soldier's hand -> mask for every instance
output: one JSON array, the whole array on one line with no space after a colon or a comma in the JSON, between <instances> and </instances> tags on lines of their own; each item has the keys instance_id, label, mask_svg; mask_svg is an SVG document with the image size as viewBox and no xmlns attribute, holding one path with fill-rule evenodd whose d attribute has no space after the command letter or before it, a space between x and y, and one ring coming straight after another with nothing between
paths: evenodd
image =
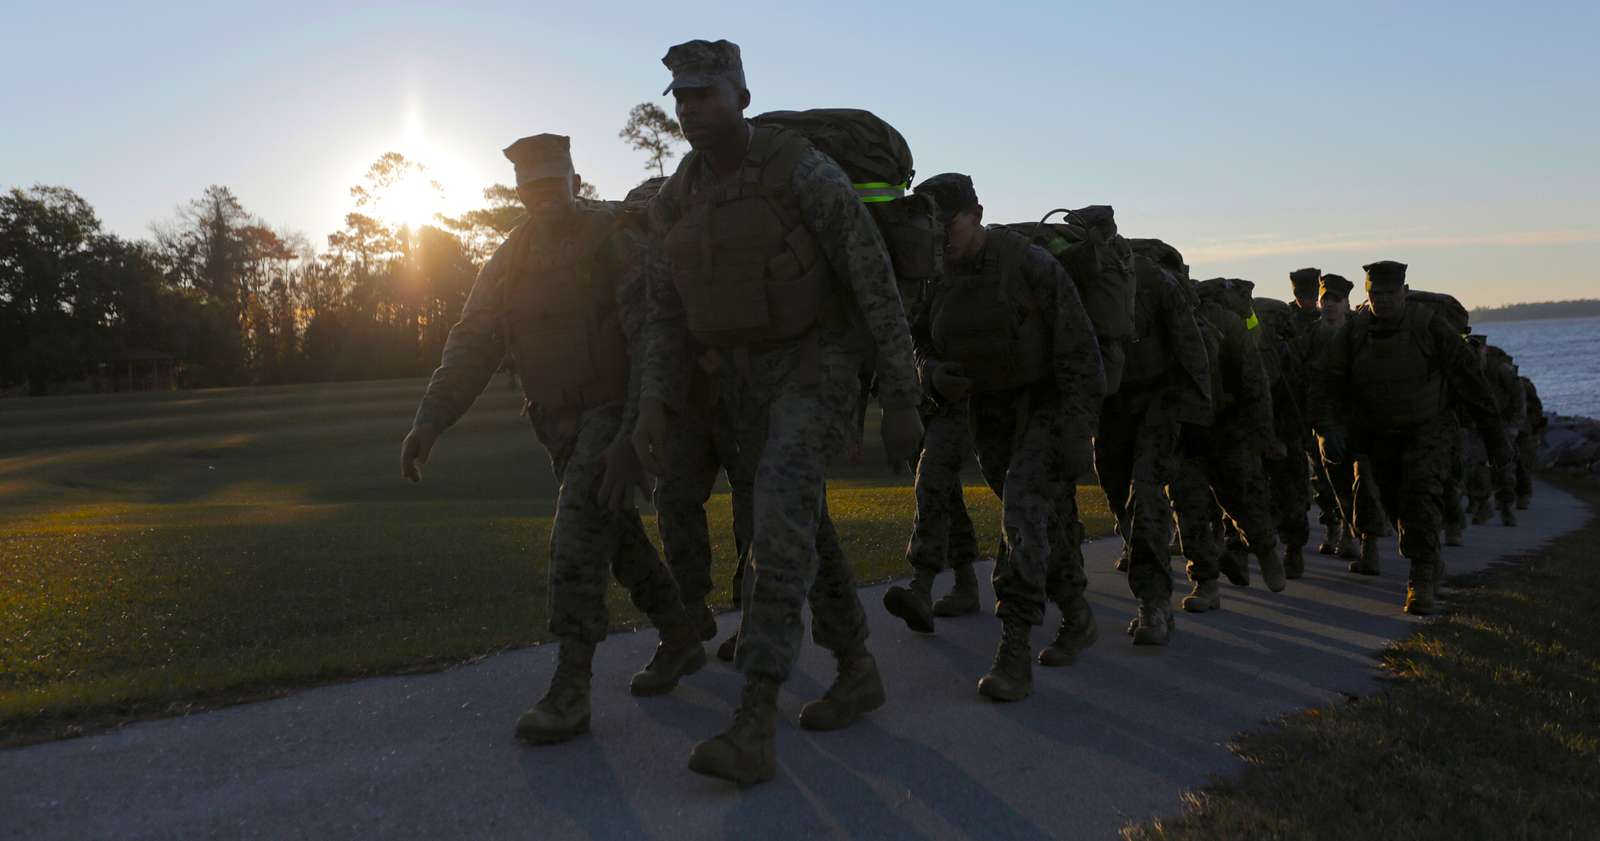
<instances>
[{"instance_id":1,"label":"soldier's hand","mask_svg":"<svg viewBox=\"0 0 1600 841\"><path fill-rule=\"evenodd\" d=\"M922 442L924 431L919 413L915 407L884 409L881 424L881 436L888 460L892 464L903 463L915 457Z\"/></svg>"},{"instance_id":2,"label":"soldier's hand","mask_svg":"<svg viewBox=\"0 0 1600 841\"><path fill-rule=\"evenodd\" d=\"M973 382L970 378L963 376L963 372L959 365L946 363L936 367L932 375L933 385L943 399L950 402L957 401L967 396L971 389Z\"/></svg>"},{"instance_id":3,"label":"soldier's hand","mask_svg":"<svg viewBox=\"0 0 1600 841\"><path fill-rule=\"evenodd\" d=\"M425 464L438 437L438 432L432 425L422 424L413 427L403 441L401 457L403 478L418 483L421 479L420 465Z\"/></svg>"},{"instance_id":4,"label":"soldier's hand","mask_svg":"<svg viewBox=\"0 0 1600 841\"><path fill-rule=\"evenodd\" d=\"M642 398L639 405L638 419L631 437L631 442L637 457L644 471L658 477L665 474L665 450L666 422L664 405L658 400Z\"/></svg>"},{"instance_id":5,"label":"soldier's hand","mask_svg":"<svg viewBox=\"0 0 1600 841\"><path fill-rule=\"evenodd\" d=\"M597 500L613 511L633 508L633 487L644 488L643 472L631 441L618 437L606 450L602 464L602 472L596 495Z\"/></svg>"}]
</instances>

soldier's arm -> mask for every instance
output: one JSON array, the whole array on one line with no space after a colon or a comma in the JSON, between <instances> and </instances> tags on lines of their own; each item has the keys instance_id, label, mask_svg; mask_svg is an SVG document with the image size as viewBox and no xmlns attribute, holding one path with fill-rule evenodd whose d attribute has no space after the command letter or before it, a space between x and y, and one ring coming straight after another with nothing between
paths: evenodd
<instances>
[{"instance_id":1,"label":"soldier's arm","mask_svg":"<svg viewBox=\"0 0 1600 841\"><path fill-rule=\"evenodd\" d=\"M1191 306L1175 283L1164 283L1160 287L1163 298L1161 309L1172 351L1177 358L1182 373L1171 386L1176 419L1182 423L1209 426L1213 419L1208 354Z\"/></svg>"},{"instance_id":2,"label":"soldier's arm","mask_svg":"<svg viewBox=\"0 0 1600 841\"><path fill-rule=\"evenodd\" d=\"M929 294L925 294L913 312L909 314L910 330L916 374L925 394L933 396L935 400L941 399L931 381L933 371L943 362L938 358L934 349L931 334L931 289Z\"/></svg>"},{"instance_id":3,"label":"soldier's arm","mask_svg":"<svg viewBox=\"0 0 1600 841\"><path fill-rule=\"evenodd\" d=\"M1096 334L1073 281L1058 261L1040 247L1029 245L1023 255L1022 272L1033 296L1048 317L1053 315L1052 334L1052 368L1065 414L1075 433L1091 437L1097 428L1101 406L1106 390L1105 374Z\"/></svg>"},{"instance_id":4,"label":"soldier's arm","mask_svg":"<svg viewBox=\"0 0 1600 841\"><path fill-rule=\"evenodd\" d=\"M1270 441L1275 437L1271 389L1253 332L1262 329L1258 324L1252 329L1234 313L1228 312L1223 343L1224 353L1231 357L1230 362L1237 367L1240 373L1239 399L1243 418L1250 428L1250 432L1258 436L1260 440Z\"/></svg>"},{"instance_id":5,"label":"soldier's arm","mask_svg":"<svg viewBox=\"0 0 1600 841\"><path fill-rule=\"evenodd\" d=\"M829 157L813 149L797 165L792 184L799 205L803 224L816 236L820 248L838 278L854 293L855 302L877 349L876 362L880 385L879 402L886 409L915 407L921 401L908 325L886 247L876 226L843 171Z\"/></svg>"},{"instance_id":6,"label":"soldier's arm","mask_svg":"<svg viewBox=\"0 0 1600 841\"><path fill-rule=\"evenodd\" d=\"M433 373L414 418L414 426L430 426L440 432L452 425L468 410L505 358L506 350L500 331L498 304L501 282L514 263L513 249L520 246L521 238L514 232L497 249L480 271L465 303L459 321L451 328L441 355L440 365Z\"/></svg>"},{"instance_id":7,"label":"soldier's arm","mask_svg":"<svg viewBox=\"0 0 1600 841\"><path fill-rule=\"evenodd\" d=\"M1315 349L1309 362L1310 374L1307 385L1307 419L1319 434L1331 430L1343 432L1341 419L1344 415L1342 402L1345 397L1343 387L1349 367L1349 336L1354 315L1337 328L1328 339Z\"/></svg>"},{"instance_id":8,"label":"soldier's arm","mask_svg":"<svg viewBox=\"0 0 1600 841\"><path fill-rule=\"evenodd\" d=\"M693 340L689 330L684 305L671 276L669 262L659 246L682 213L678 198L682 169L665 184L649 207L650 224L655 240L654 257L644 263L642 276L645 307L642 364L637 373L639 381L639 400L655 400L665 406L682 407L686 401L691 367L694 363Z\"/></svg>"}]
</instances>

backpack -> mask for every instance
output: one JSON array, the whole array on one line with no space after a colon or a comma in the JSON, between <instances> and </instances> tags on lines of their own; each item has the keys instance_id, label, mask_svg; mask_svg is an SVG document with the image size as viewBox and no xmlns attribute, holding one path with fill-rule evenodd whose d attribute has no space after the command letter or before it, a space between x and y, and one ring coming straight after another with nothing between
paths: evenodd
<instances>
[{"instance_id":1,"label":"backpack","mask_svg":"<svg viewBox=\"0 0 1600 841\"><path fill-rule=\"evenodd\" d=\"M841 166L882 233L908 312L921 297L925 283L942 273L943 230L937 219L937 208L931 198L906 194L914 174L912 151L903 136L891 125L867 110L841 108L767 112L753 117L752 123L779 127L799 134Z\"/></svg>"},{"instance_id":2,"label":"backpack","mask_svg":"<svg viewBox=\"0 0 1600 841\"><path fill-rule=\"evenodd\" d=\"M1075 210L1054 209L1037 222L1014 223L996 226L1022 235L1057 258L1072 279L1099 340L1109 396L1117 391L1125 365L1125 342L1133 335L1136 280L1133 253L1128 241L1119 235L1112 206L1094 205ZM1066 214L1061 222L1049 222L1056 214Z\"/></svg>"},{"instance_id":3,"label":"backpack","mask_svg":"<svg viewBox=\"0 0 1600 841\"><path fill-rule=\"evenodd\" d=\"M1431 310L1436 317L1440 317L1458 333L1464 335L1471 333L1469 312L1453 295L1417 290L1408 290L1406 296L1407 302L1420 304Z\"/></svg>"}]
</instances>

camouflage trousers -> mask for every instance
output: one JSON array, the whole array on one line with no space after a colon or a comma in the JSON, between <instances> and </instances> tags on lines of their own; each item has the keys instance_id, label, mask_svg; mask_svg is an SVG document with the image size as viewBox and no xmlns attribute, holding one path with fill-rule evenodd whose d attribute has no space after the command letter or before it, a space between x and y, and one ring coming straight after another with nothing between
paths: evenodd
<instances>
[{"instance_id":1,"label":"camouflage trousers","mask_svg":"<svg viewBox=\"0 0 1600 841\"><path fill-rule=\"evenodd\" d=\"M1337 494L1321 463L1320 452L1314 434L1306 437L1305 450L1311 481L1311 497L1318 510L1318 522L1325 527L1338 527L1342 525L1342 517L1338 503Z\"/></svg>"},{"instance_id":2,"label":"camouflage trousers","mask_svg":"<svg viewBox=\"0 0 1600 841\"><path fill-rule=\"evenodd\" d=\"M1449 472L1452 446L1449 423L1441 418L1406 430L1364 430L1351 434L1351 451L1361 457L1356 461L1354 495L1357 532L1364 538L1382 536L1384 528L1383 517L1387 515L1398 530L1400 554L1410 562L1411 583L1419 585L1436 581L1441 571L1440 539L1443 517L1440 503L1445 479ZM1381 502L1381 512L1361 504L1369 495ZM1375 486L1377 493L1371 493L1368 486Z\"/></svg>"},{"instance_id":3,"label":"camouflage trousers","mask_svg":"<svg viewBox=\"0 0 1600 841\"><path fill-rule=\"evenodd\" d=\"M1462 503L1462 497L1466 493L1467 471L1464 442L1465 434L1453 412L1449 412L1442 418L1443 432L1449 439L1451 447L1449 457L1449 468L1443 480L1441 499L1443 525L1460 529L1467 527L1467 518Z\"/></svg>"},{"instance_id":4,"label":"camouflage trousers","mask_svg":"<svg viewBox=\"0 0 1600 841\"><path fill-rule=\"evenodd\" d=\"M1529 497L1532 493L1531 469L1537 462L1539 444L1537 435L1531 431L1520 430L1515 441L1515 450L1517 457L1514 473L1514 489L1517 496Z\"/></svg>"},{"instance_id":5,"label":"camouflage trousers","mask_svg":"<svg viewBox=\"0 0 1600 841\"><path fill-rule=\"evenodd\" d=\"M612 575L630 594L633 604L657 626L682 620L684 610L677 585L649 539L637 509L630 506L621 511L611 511L596 498L607 448L615 440L621 421L622 405L614 403L573 414L555 415L536 410L532 419L539 439L549 453L559 489L549 548L549 631L556 636L598 643L606 637L609 621L605 596Z\"/></svg>"},{"instance_id":6,"label":"camouflage trousers","mask_svg":"<svg viewBox=\"0 0 1600 841\"><path fill-rule=\"evenodd\" d=\"M712 578L712 545L705 508L720 473L726 473L731 489L734 542L738 560L731 587L733 602L740 602L751 531L753 473L740 457L732 408L721 400L709 407L694 406L668 414L665 475L656 484L654 499L664 554L681 591L685 605L698 609L714 589Z\"/></svg>"},{"instance_id":7,"label":"camouflage trousers","mask_svg":"<svg viewBox=\"0 0 1600 841\"><path fill-rule=\"evenodd\" d=\"M813 640L830 651L843 652L859 647L867 637L867 625L854 578L827 512L824 470L827 461L841 452L848 437L859 384L860 356L845 337L813 337L750 356L739 364L723 365L723 397L732 403L741 456L753 460L752 531L743 611L735 663L742 673L786 681L799 652L804 630L802 608L809 598L813 616Z\"/></svg>"},{"instance_id":8,"label":"camouflage trousers","mask_svg":"<svg viewBox=\"0 0 1600 841\"><path fill-rule=\"evenodd\" d=\"M975 395L971 398L971 426L975 448L985 481L1002 503L1003 550L998 553L992 579L997 601L996 614L999 618L1017 617L1035 626L1043 622L1046 599L1074 586L1081 593L1084 580L1080 553L1076 570L1070 569L1068 546L1071 524L1064 521L1063 498L1076 484L1067 473L1061 444L1069 433L1066 418L1053 394L1037 400L1025 390ZM1075 502L1069 514L1076 519Z\"/></svg>"},{"instance_id":9,"label":"camouflage trousers","mask_svg":"<svg viewBox=\"0 0 1600 841\"><path fill-rule=\"evenodd\" d=\"M960 469L974 449L969 420L969 400L962 399L924 417L925 434L921 454L917 464L914 487L916 504L912 533L907 547L907 560L914 569L936 574L946 568L972 565L979 555L974 526L964 501Z\"/></svg>"},{"instance_id":10,"label":"camouflage trousers","mask_svg":"<svg viewBox=\"0 0 1600 841\"><path fill-rule=\"evenodd\" d=\"M1178 472L1169 488L1190 580L1200 582L1217 579L1220 575L1218 561L1223 552L1215 527L1215 512L1218 507L1251 550L1276 546L1275 525L1267 497L1267 483L1258 442L1232 432L1224 425L1211 431L1209 452L1204 457L1180 459Z\"/></svg>"},{"instance_id":11,"label":"camouflage trousers","mask_svg":"<svg viewBox=\"0 0 1600 841\"><path fill-rule=\"evenodd\" d=\"M1381 522L1385 517L1381 503L1376 496L1376 490L1370 482L1362 487L1363 498L1359 503L1355 499L1356 486L1355 479L1356 472L1359 468L1359 461L1336 464L1323 463L1322 468L1336 496L1344 526L1355 534L1355 511L1358 507L1378 513L1373 517ZM1365 469L1369 474L1372 469L1370 464Z\"/></svg>"},{"instance_id":12,"label":"camouflage trousers","mask_svg":"<svg viewBox=\"0 0 1600 841\"><path fill-rule=\"evenodd\" d=\"M1099 432L1094 443L1096 470L1119 534L1130 550L1129 583L1132 594L1141 599L1170 599L1172 585L1168 559L1168 543L1171 509L1164 489L1177 473L1177 421L1158 393L1130 392L1125 389L1106 399L1101 412Z\"/></svg>"},{"instance_id":13,"label":"camouflage trousers","mask_svg":"<svg viewBox=\"0 0 1600 841\"><path fill-rule=\"evenodd\" d=\"M1275 523L1280 541L1287 547L1303 547L1309 540L1310 533L1307 518L1310 505L1309 463L1301 451L1291 446L1285 458L1264 458L1264 466L1270 491L1272 519Z\"/></svg>"}]
</instances>

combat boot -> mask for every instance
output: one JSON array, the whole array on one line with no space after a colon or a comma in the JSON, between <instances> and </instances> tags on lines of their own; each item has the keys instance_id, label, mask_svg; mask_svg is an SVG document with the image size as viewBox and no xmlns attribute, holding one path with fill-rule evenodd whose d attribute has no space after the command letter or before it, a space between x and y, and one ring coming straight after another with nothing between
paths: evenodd
<instances>
[{"instance_id":1,"label":"combat boot","mask_svg":"<svg viewBox=\"0 0 1600 841\"><path fill-rule=\"evenodd\" d=\"M1524 493L1517 495L1515 506L1517 510L1526 510L1530 507L1531 499L1531 494Z\"/></svg>"},{"instance_id":2,"label":"combat boot","mask_svg":"<svg viewBox=\"0 0 1600 841\"><path fill-rule=\"evenodd\" d=\"M686 606L687 615L695 618L701 641L709 641L715 638L717 631L717 627L715 613L702 602L693 606Z\"/></svg>"},{"instance_id":3,"label":"combat boot","mask_svg":"<svg viewBox=\"0 0 1600 841\"><path fill-rule=\"evenodd\" d=\"M559 644L557 666L546 694L534 707L522 715L515 728L519 739L535 745L545 745L565 742L590 730L590 686L595 645L572 638L563 638Z\"/></svg>"},{"instance_id":4,"label":"combat boot","mask_svg":"<svg viewBox=\"0 0 1600 841\"><path fill-rule=\"evenodd\" d=\"M1118 572L1126 573L1129 569L1131 561L1131 547L1128 543L1124 542L1119 555L1113 568Z\"/></svg>"},{"instance_id":5,"label":"combat boot","mask_svg":"<svg viewBox=\"0 0 1600 841\"><path fill-rule=\"evenodd\" d=\"M778 681L767 677L752 675L747 677L732 724L723 733L695 745L689 759L689 769L697 773L730 781L743 786L769 781L776 776L776 729Z\"/></svg>"},{"instance_id":6,"label":"combat boot","mask_svg":"<svg viewBox=\"0 0 1600 841\"><path fill-rule=\"evenodd\" d=\"M1324 525L1324 536L1317 548L1318 553L1324 555L1337 555L1343 531L1339 524L1333 523Z\"/></svg>"},{"instance_id":7,"label":"combat boot","mask_svg":"<svg viewBox=\"0 0 1600 841\"><path fill-rule=\"evenodd\" d=\"M895 586L889 588L883 598L883 603L888 612L904 621L909 629L919 633L930 634L934 632L934 617L931 600L931 590L934 574L918 568L909 587Z\"/></svg>"},{"instance_id":8,"label":"combat boot","mask_svg":"<svg viewBox=\"0 0 1600 841\"><path fill-rule=\"evenodd\" d=\"M738 631L733 632L718 647L716 654L719 660L726 662L732 662L735 656L738 642Z\"/></svg>"},{"instance_id":9,"label":"combat boot","mask_svg":"<svg viewBox=\"0 0 1600 841\"><path fill-rule=\"evenodd\" d=\"M963 616L979 612L979 598L977 578L972 564L961 564L953 567L954 585L951 591L936 601L931 608L934 616L944 618Z\"/></svg>"},{"instance_id":10,"label":"combat boot","mask_svg":"<svg viewBox=\"0 0 1600 841\"><path fill-rule=\"evenodd\" d=\"M1422 581L1413 581L1408 584L1406 597L1403 609L1405 613L1413 615L1426 616L1432 615L1436 610L1436 594L1432 582Z\"/></svg>"},{"instance_id":11,"label":"combat boot","mask_svg":"<svg viewBox=\"0 0 1600 841\"><path fill-rule=\"evenodd\" d=\"M1234 585L1244 587L1250 586L1250 577L1247 563L1233 550L1229 548L1224 550L1218 560L1219 571Z\"/></svg>"},{"instance_id":12,"label":"combat boot","mask_svg":"<svg viewBox=\"0 0 1600 841\"><path fill-rule=\"evenodd\" d=\"M1507 527L1516 527L1519 523L1513 506L1510 500L1499 503L1498 507L1501 520L1502 526Z\"/></svg>"},{"instance_id":13,"label":"combat boot","mask_svg":"<svg viewBox=\"0 0 1600 841\"><path fill-rule=\"evenodd\" d=\"M1343 528L1337 548L1337 556L1346 559L1353 559L1359 556L1358 543L1351 528Z\"/></svg>"},{"instance_id":14,"label":"combat boot","mask_svg":"<svg viewBox=\"0 0 1600 841\"><path fill-rule=\"evenodd\" d=\"M1360 555L1358 559L1350 562L1347 568L1349 572L1365 575L1380 575L1380 556L1377 537L1363 537L1361 541Z\"/></svg>"},{"instance_id":15,"label":"combat boot","mask_svg":"<svg viewBox=\"0 0 1600 841\"><path fill-rule=\"evenodd\" d=\"M1464 541L1463 528L1459 522L1452 522L1444 525L1443 530L1443 543L1446 546L1457 547L1464 545Z\"/></svg>"},{"instance_id":16,"label":"combat boot","mask_svg":"<svg viewBox=\"0 0 1600 841\"><path fill-rule=\"evenodd\" d=\"M1133 632L1134 645L1147 645L1166 646L1175 627L1169 597L1160 598L1142 599L1137 609L1135 620L1136 626Z\"/></svg>"},{"instance_id":17,"label":"combat boot","mask_svg":"<svg viewBox=\"0 0 1600 841\"><path fill-rule=\"evenodd\" d=\"M1182 599L1181 606L1184 611L1192 613L1203 613L1221 609L1219 582L1215 578L1205 581L1197 581L1193 582L1191 593Z\"/></svg>"},{"instance_id":18,"label":"combat boot","mask_svg":"<svg viewBox=\"0 0 1600 841\"><path fill-rule=\"evenodd\" d=\"M996 701L1017 701L1026 698L1032 691L1031 625L1017 617L1004 617L1002 635L990 671L977 682L980 695Z\"/></svg>"},{"instance_id":19,"label":"combat boot","mask_svg":"<svg viewBox=\"0 0 1600 841\"><path fill-rule=\"evenodd\" d=\"M1268 546L1253 551L1261 571L1263 581L1271 592L1281 592L1285 589L1287 573L1285 560L1278 557L1275 546ZM1285 547L1285 556L1299 555L1301 551L1298 547ZM1300 562L1303 569L1303 555Z\"/></svg>"},{"instance_id":20,"label":"combat boot","mask_svg":"<svg viewBox=\"0 0 1600 841\"><path fill-rule=\"evenodd\" d=\"M1289 580L1295 580L1303 577L1305 566L1305 560L1302 546L1285 546L1282 564L1285 578Z\"/></svg>"},{"instance_id":21,"label":"combat boot","mask_svg":"<svg viewBox=\"0 0 1600 841\"><path fill-rule=\"evenodd\" d=\"M1078 653L1094 644L1098 638L1098 628L1089 604L1081 593L1059 604L1061 619L1057 634L1052 642L1038 653L1037 660L1041 665L1052 667L1070 666L1074 663Z\"/></svg>"},{"instance_id":22,"label":"combat boot","mask_svg":"<svg viewBox=\"0 0 1600 841\"><path fill-rule=\"evenodd\" d=\"M707 660L702 640L703 628L699 616L676 623L665 625L660 629L660 641L651 660L643 669L632 676L629 689L634 696L654 696L667 693L676 687L680 679L703 668Z\"/></svg>"},{"instance_id":23,"label":"combat boot","mask_svg":"<svg viewBox=\"0 0 1600 841\"><path fill-rule=\"evenodd\" d=\"M805 704L798 715L802 728L819 731L837 730L849 726L865 714L882 706L886 700L883 684L874 658L863 645L857 644L853 650L846 652L836 652L837 666L836 678L823 697Z\"/></svg>"},{"instance_id":24,"label":"combat boot","mask_svg":"<svg viewBox=\"0 0 1600 841\"><path fill-rule=\"evenodd\" d=\"M1487 523L1494 515L1487 498L1483 499L1476 499L1472 501L1471 514L1471 523L1474 525L1481 525Z\"/></svg>"}]
</instances>

